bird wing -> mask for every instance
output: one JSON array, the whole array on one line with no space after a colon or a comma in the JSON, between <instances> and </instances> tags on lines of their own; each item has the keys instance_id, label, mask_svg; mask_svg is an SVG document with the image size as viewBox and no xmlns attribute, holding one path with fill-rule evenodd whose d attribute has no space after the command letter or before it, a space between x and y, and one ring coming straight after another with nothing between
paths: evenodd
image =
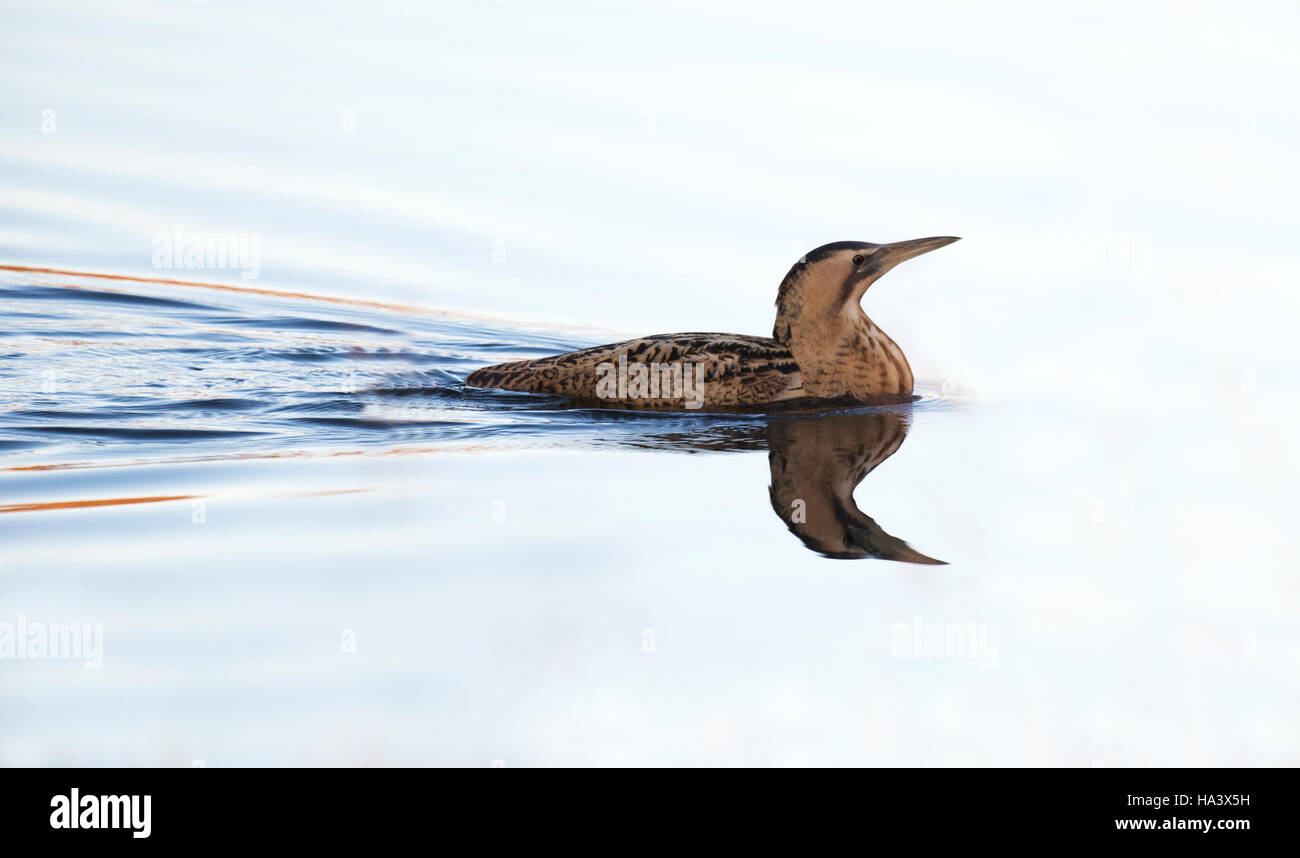
<instances>
[{"instance_id":1,"label":"bird wing","mask_svg":"<svg viewBox=\"0 0 1300 858\"><path fill-rule=\"evenodd\" d=\"M720 333L680 333L649 336L553 356L490 366L469 374L467 385L570 396L580 400L601 401L605 406L675 410L690 405L690 397L659 396L652 399L620 396L613 399L601 395L598 384L610 371L639 364L651 370L676 367L692 382L701 376L704 382L703 407L711 409L762 404L799 395L800 377L798 366L788 349L772 338Z\"/></svg>"}]
</instances>

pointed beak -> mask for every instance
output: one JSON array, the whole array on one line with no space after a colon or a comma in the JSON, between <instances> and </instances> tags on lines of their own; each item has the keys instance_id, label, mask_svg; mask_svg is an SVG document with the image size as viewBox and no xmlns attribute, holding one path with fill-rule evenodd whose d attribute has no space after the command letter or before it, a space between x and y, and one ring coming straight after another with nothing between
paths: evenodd
<instances>
[{"instance_id":1,"label":"pointed beak","mask_svg":"<svg viewBox=\"0 0 1300 858\"><path fill-rule=\"evenodd\" d=\"M882 251L885 255L881 261L887 266L891 267L908 260L958 241L959 237L950 237L946 236L915 239L882 245L877 255Z\"/></svg>"}]
</instances>

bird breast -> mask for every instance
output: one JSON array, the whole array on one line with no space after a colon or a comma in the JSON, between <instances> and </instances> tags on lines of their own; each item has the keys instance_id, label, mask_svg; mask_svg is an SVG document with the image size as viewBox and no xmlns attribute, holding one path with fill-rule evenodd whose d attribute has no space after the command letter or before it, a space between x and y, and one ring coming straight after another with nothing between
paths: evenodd
<instances>
[{"instance_id":1,"label":"bird breast","mask_svg":"<svg viewBox=\"0 0 1300 858\"><path fill-rule=\"evenodd\" d=\"M819 398L835 398L848 396L859 399L885 395L911 395L914 382L912 372L900 347L862 313L860 317L847 324L836 320L821 326L801 326L802 330L792 331L790 347L802 373L804 393Z\"/></svg>"}]
</instances>

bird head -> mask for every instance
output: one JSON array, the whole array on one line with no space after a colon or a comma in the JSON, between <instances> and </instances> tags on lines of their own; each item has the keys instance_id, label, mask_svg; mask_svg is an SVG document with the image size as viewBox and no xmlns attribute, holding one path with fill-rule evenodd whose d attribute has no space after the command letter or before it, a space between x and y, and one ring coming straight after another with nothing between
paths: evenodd
<instances>
[{"instance_id":1,"label":"bird head","mask_svg":"<svg viewBox=\"0 0 1300 858\"><path fill-rule=\"evenodd\" d=\"M775 338L784 341L789 334L789 325L797 318L820 318L854 312L866 291L873 283L899 263L955 242L959 238L946 236L916 239L885 244L851 241L842 241L823 245L808 253L793 266L782 281L777 298L778 311Z\"/></svg>"}]
</instances>

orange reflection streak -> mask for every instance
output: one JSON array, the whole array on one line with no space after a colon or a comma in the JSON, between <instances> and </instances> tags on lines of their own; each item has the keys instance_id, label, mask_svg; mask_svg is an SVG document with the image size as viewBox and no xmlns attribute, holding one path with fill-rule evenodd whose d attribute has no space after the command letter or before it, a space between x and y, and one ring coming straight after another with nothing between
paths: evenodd
<instances>
[{"instance_id":1,"label":"orange reflection streak","mask_svg":"<svg viewBox=\"0 0 1300 858\"><path fill-rule=\"evenodd\" d=\"M56 463L0 467L0 472L31 472L77 470L92 470L129 467L133 468L162 465L219 463L289 459L309 459L359 456L374 457L396 455L417 455L439 453L474 453L518 449L522 447L500 444L480 444L447 445L416 447L408 446L392 448L387 450L343 450L320 452L302 450L255 454L244 454L192 457L180 457L142 461L124 461L103 463L83 462Z\"/></svg>"},{"instance_id":2,"label":"orange reflection streak","mask_svg":"<svg viewBox=\"0 0 1300 858\"><path fill-rule=\"evenodd\" d=\"M160 496L129 498L116 498L70 501L7 504L0 505L0 513L83 508L122 505L165 502L199 498L199 495L177 495L175 496Z\"/></svg>"},{"instance_id":3,"label":"orange reflection streak","mask_svg":"<svg viewBox=\"0 0 1300 858\"><path fill-rule=\"evenodd\" d=\"M198 499L211 496L199 495L176 495L123 498L114 498L83 500L5 504L0 505L0 514L16 512L44 511L169 502ZM271 499L286 499L343 495L368 492L372 489L355 488L348 489L320 490L270 495Z\"/></svg>"},{"instance_id":4,"label":"orange reflection streak","mask_svg":"<svg viewBox=\"0 0 1300 858\"><path fill-rule=\"evenodd\" d=\"M77 271L37 267L6 265L0 265L0 270L133 282L142 282L191 287L283 298L310 300L388 310L476 318L469 314L462 314L452 311L436 310L367 300L318 295L306 293L194 281Z\"/></svg>"},{"instance_id":5,"label":"orange reflection streak","mask_svg":"<svg viewBox=\"0 0 1300 858\"><path fill-rule=\"evenodd\" d=\"M405 313L411 313L484 322L505 322L516 327L550 329L548 325L524 319L496 317L460 311L427 308L401 304L290 291L195 281L78 271L39 267L11 265L0 265L0 270L37 274L44 274L118 281L162 284L194 288L200 288L244 294L322 302ZM587 326L568 325L567 329L575 331L600 330ZM64 284L71 288L82 288L69 284Z\"/></svg>"}]
</instances>

